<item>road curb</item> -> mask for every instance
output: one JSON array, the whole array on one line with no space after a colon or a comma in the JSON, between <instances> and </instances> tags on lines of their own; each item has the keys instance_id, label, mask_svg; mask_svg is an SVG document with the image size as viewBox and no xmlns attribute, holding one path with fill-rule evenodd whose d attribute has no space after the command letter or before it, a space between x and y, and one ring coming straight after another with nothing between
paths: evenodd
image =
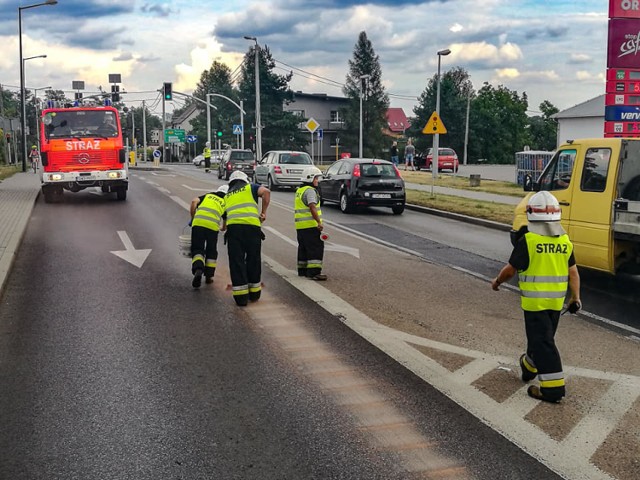
<instances>
[{"instance_id":1,"label":"road curb","mask_svg":"<svg viewBox=\"0 0 640 480\"><path fill-rule=\"evenodd\" d=\"M406 203L405 208L411 210L434 215L455 220L473 224L502 231L508 232L512 229L511 225L484 219L464 215L416 205Z\"/></svg>"}]
</instances>

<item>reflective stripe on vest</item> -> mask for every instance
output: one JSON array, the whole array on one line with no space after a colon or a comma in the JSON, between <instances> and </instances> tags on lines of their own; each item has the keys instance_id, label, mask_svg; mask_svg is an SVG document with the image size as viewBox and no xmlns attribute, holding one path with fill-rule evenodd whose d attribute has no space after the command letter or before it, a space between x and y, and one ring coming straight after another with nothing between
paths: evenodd
<instances>
[{"instance_id":1,"label":"reflective stripe on vest","mask_svg":"<svg viewBox=\"0 0 640 480\"><path fill-rule=\"evenodd\" d=\"M259 217L258 205L254 199L250 183L237 190L231 191L225 196L226 209L227 215L227 225L247 225L260 226L261 224Z\"/></svg>"},{"instance_id":2,"label":"reflective stripe on vest","mask_svg":"<svg viewBox=\"0 0 640 480\"><path fill-rule=\"evenodd\" d=\"M207 194L196 210L192 222L192 226L198 226L207 228L219 232L221 219L225 206L225 201L217 195L213 194Z\"/></svg>"},{"instance_id":3,"label":"reflective stripe on vest","mask_svg":"<svg viewBox=\"0 0 640 480\"><path fill-rule=\"evenodd\" d=\"M294 211L295 226L296 230L301 229L314 228L318 226L318 222L312 216L310 208L302 202L302 198L305 192L309 189L313 189L314 187L306 185L297 189L294 202ZM316 206L318 216L322 220L322 213L320 207L320 200L318 199Z\"/></svg>"},{"instance_id":4,"label":"reflective stripe on vest","mask_svg":"<svg viewBox=\"0 0 640 480\"><path fill-rule=\"evenodd\" d=\"M564 302L568 286L569 272L568 262L573 249L571 242L566 234L558 237L548 237L529 232L525 235L529 257L529 266L526 271L519 272L519 285L521 293L521 306L525 311L561 310Z\"/></svg>"}]
</instances>

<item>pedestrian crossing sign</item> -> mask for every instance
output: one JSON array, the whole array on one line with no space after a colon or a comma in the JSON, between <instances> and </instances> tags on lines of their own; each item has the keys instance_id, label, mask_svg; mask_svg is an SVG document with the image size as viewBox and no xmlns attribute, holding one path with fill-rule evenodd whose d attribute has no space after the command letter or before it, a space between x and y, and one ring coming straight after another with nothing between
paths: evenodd
<instances>
[{"instance_id":1,"label":"pedestrian crossing sign","mask_svg":"<svg viewBox=\"0 0 640 480\"><path fill-rule=\"evenodd\" d=\"M427 123L422 131L423 134L446 134L447 130L437 112L433 112Z\"/></svg>"},{"instance_id":2,"label":"pedestrian crossing sign","mask_svg":"<svg viewBox=\"0 0 640 480\"><path fill-rule=\"evenodd\" d=\"M234 124L233 127L233 134L236 135L241 135L243 132L243 126L238 124Z\"/></svg>"}]
</instances>

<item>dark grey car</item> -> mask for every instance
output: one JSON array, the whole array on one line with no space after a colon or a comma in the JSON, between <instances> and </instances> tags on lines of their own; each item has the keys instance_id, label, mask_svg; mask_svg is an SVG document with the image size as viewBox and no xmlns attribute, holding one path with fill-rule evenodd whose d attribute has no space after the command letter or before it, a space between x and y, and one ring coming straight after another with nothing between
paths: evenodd
<instances>
[{"instance_id":1,"label":"dark grey car","mask_svg":"<svg viewBox=\"0 0 640 480\"><path fill-rule=\"evenodd\" d=\"M241 171L248 175L250 179L253 179L255 166L255 156L253 152L249 150L231 149L227 149L224 153L218 166L218 178L228 180L231 174L235 171Z\"/></svg>"},{"instance_id":2,"label":"dark grey car","mask_svg":"<svg viewBox=\"0 0 640 480\"><path fill-rule=\"evenodd\" d=\"M338 203L342 212L349 213L359 206L369 206L390 207L394 214L402 214L405 208L406 196L404 182L395 166L389 161L374 159L349 158L337 161L328 168L318 185L318 189L323 203L331 202Z\"/></svg>"}]
</instances>

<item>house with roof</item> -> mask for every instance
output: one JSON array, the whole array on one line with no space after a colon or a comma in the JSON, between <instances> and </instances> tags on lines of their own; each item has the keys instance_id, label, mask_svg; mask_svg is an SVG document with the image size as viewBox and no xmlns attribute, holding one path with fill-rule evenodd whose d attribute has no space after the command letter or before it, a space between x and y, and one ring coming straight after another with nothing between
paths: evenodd
<instances>
[{"instance_id":1,"label":"house with roof","mask_svg":"<svg viewBox=\"0 0 640 480\"><path fill-rule=\"evenodd\" d=\"M404 137L406 128L407 130L410 126L410 123L407 118L403 109L401 108L389 108L386 113L386 117L388 126L388 131L384 132L388 135L392 137L399 138Z\"/></svg>"},{"instance_id":2,"label":"house with roof","mask_svg":"<svg viewBox=\"0 0 640 480\"><path fill-rule=\"evenodd\" d=\"M604 137L605 108L605 95L603 94L555 114L551 117L558 121L557 138L557 146L565 142L570 139L585 138L600 138Z\"/></svg>"}]
</instances>

